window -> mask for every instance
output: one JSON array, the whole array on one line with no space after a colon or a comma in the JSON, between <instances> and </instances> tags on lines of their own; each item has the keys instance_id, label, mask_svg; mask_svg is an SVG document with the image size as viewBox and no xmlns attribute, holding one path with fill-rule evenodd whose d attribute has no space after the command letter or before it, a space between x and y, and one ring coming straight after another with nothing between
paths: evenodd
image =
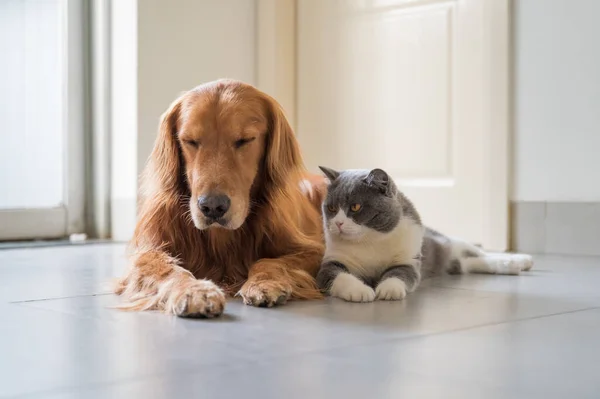
<instances>
[{"instance_id":1,"label":"window","mask_svg":"<svg viewBox=\"0 0 600 399\"><path fill-rule=\"evenodd\" d=\"M1 0L0 5L0 51L3 60L0 64L0 119L2 127L0 134L0 239L16 239L60 237L83 229L83 176L84 110L84 17L83 0Z\"/></svg>"}]
</instances>

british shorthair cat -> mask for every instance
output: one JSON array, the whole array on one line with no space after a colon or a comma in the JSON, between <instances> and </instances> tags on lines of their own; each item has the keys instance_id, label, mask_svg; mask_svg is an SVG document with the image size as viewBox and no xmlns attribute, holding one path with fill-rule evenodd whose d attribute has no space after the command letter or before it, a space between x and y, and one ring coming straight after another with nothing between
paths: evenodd
<instances>
[{"instance_id":1,"label":"british shorthair cat","mask_svg":"<svg viewBox=\"0 0 600 399\"><path fill-rule=\"evenodd\" d=\"M381 169L367 170L347 170L339 172L329 168L320 167L330 182L322 208L326 245L326 250L322 265L317 277L317 281L322 290L335 297L354 302L370 302L376 300L400 300L416 289L422 279L445 273L454 274L469 273L518 274L533 267L532 256L519 254L490 254L469 243L448 237L423 225L418 212L413 204L399 189L387 173Z\"/></svg>"}]
</instances>

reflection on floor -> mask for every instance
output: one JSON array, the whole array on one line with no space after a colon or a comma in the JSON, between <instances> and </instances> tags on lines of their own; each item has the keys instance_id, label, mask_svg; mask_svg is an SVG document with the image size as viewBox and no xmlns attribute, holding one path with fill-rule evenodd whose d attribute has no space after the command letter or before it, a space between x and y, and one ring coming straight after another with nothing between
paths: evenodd
<instances>
[{"instance_id":1,"label":"reflection on floor","mask_svg":"<svg viewBox=\"0 0 600 399\"><path fill-rule=\"evenodd\" d=\"M597 367L600 356L600 258L538 257L533 271L521 276L445 276L431 280L401 303L348 304L338 300L296 303L273 309L247 307L233 300L220 320L183 320L154 313L125 313L110 308L118 302L106 285L125 268L124 245L99 244L95 245L0 250L0 397L63 398L350 398L528 398L600 398L600 380Z\"/></svg>"}]
</instances>

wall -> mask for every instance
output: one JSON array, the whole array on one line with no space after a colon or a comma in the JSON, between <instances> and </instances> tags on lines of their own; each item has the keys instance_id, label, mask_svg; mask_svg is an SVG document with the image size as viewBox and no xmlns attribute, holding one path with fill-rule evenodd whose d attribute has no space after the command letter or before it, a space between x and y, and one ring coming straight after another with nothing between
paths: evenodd
<instances>
[{"instance_id":1,"label":"wall","mask_svg":"<svg viewBox=\"0 0 600 399\"><path fill-rule=\"evenodd\" d=\"M600 202L600 162L597 150L600 146L600 58L600 27L594 19L600 14L600 3L596 0L514 0L515 92L514 182L512 198L515 202L513 239L515 247L534 252L594 252L595 242L585 243L585 237L593 237L593 228L571 224L569 229L563 229L565 218L576 223L590 221L600 226L600 205L596 213L595 202ZM113 237L127 240L134 226L137 178L153 145L159 116L179 93L200 83L221 77L231 77L257 84L256 62L269 62L268 57L256 58L256 34L268 35L267 29L256 25L256 0L179 0L172 2L157 0L113 0L112 81L112 219ZM584 239L563 237L558 231L586 232ZM584 248L560 248L562 242L583 242ZM572 203L585 204L575 208Z\"/></svg>"},{"instance_id":2,"label":"wall","mask_svg":"<svg viewBox=\"0 0 600 399\"><path fill-rule=\"evenodd\" d=\"M600 27L597 20L600 10L600 0L514 0L515 83L514 134L513 247L519 250L534 252L599 255L600 217Z\"/></svg>"},{"instance_id":3,"label":"wall","mask_svg":"<svg viewBox=\"0 0 600 399\"><path fill-rule=\"evenodd\" d=\"M515 4L515 43L516 47L515 82L515 182L513 199L519 201L562 201L589 202L600 201L600 25L597 20L600 13L600 0L516 0Z\"/></svg>"},{"instance_id":4,"label":"wall","mask_svg":"<svg viewBox=\"0 0 600 399\"><path fill-rule=\"evenodd\" d=\"M202 83L220 78L235 78L254 84L255 76L254 1L242 0L181 0L164 2L164 0L141 0L138 4L138 95L139 106L138 115L140 136L138 166L142 168L153 146L158 124L159 117L179 94Z\"/></svg>"},{"instance_id":5,"label":"wall","mask_svg":"<svg viewBox=\"0 0 600 399\"><path fill-rule=\"evenodd\" d=\"M256 79L255 40L255 0L177 0L173 1L155 0L121 0L112 2L112 85L112 155L111 212L112 238L125 241L131 237L135 223L137 177L141 172L155 141L159 118L173 100L182 92L205 82L220 78L235 78L254 84Z\"/></svg>"}]
</instances>

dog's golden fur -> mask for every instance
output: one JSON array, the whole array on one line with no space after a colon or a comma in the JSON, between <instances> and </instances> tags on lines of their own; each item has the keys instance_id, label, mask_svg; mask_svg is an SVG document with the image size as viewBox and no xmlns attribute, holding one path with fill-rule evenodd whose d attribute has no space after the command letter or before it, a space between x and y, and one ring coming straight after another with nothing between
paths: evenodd
<instances>
[{"instance_id":1,"label":"dog's golden fur","mask_svg":"<svg viewBox=\"0 0 600 399\"><path fill-rule=\"evenodd\" d=\"M136 310L156 309L181 316L217 316L223 312L226 294L239 293L247 305L268 306L285 302L288 298L313 299L321 297L314 279L324 251L320 208L324 187L324 179L306 174L296 139L278 103L272 98L249 85L229 80L220 80L199 86L178 98L162 116L158 136L148 164L142 176L138 221L131 245L132 267L117 285L116 292L125 298L124 308ZM215 190L230 196L231 205L227 222L218 227L204 220L196 205L198 197Z\"/></svg>"}]
</instances>

